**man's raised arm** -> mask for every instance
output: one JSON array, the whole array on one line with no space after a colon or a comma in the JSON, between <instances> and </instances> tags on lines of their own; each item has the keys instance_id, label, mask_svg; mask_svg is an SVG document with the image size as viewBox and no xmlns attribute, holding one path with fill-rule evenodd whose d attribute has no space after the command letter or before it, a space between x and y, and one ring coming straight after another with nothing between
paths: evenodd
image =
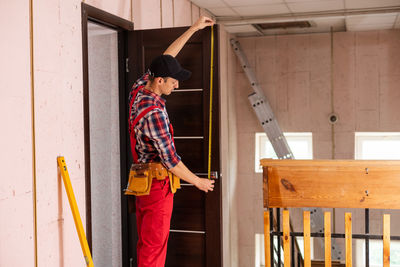
<instances>
[{"instance_id":1,"label":"man's raised arm","mask_svg":"<svg viewBox=\"0 0 400 267\"><path fill-rule=\"evenodd\" d=\"M212 26L215 22L211 19L207 17L203 16L202 16L186 31L168 47L163 54L166 55L170 55L174 57L177 55L186 43L195 32L208 26Z\"/></svg>"}]
</instances>

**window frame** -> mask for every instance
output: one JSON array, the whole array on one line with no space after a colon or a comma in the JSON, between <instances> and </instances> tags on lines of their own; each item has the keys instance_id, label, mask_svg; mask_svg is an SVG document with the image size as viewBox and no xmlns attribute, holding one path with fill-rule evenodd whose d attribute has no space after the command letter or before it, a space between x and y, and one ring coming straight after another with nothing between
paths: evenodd
<instances>
[{"instance_id":1,"label":"window frame","mask_svg":"<svg viewBox=\"0 0 400 267\"><path fill-rule=\"evenodd\" d=\"M262 168L260 167L261 151L261 147L264 142L270 142L265 132L256 132L255 135L255 162L254 169L255 173L262 173ZM290 141L299 140L303 140L307 139L308 143L308 149L311 154L309 159L313 159L313 145L312 132L285 132L283 133L289 144Z\"/></svg>"},{"instance_id":2,"label":"window frame","mask_svg":"<svg viewBox=\"0 0 400 267\"><path fill-rule=\"evenodd\" d=\"M400 132L355 132L355 151L354 158L360 160L369 159L367 155L363 155L363 141L378 140L391 140L400 141ZM388 158L384 160L392 160L390 159L399 160L400 158L400 157L398 158Z\"/></svg>"}]
</instances>

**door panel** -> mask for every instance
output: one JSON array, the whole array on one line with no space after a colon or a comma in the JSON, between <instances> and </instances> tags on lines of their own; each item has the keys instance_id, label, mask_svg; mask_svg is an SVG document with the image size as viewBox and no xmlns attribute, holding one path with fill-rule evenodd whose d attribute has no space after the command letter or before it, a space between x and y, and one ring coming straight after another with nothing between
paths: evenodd
<instances>
[{"instance_id":1,"label":"door panel","mask_svg":"<svg viewBox=\"0 0 400 267\"><path fill-rule=\"evenodd\" d=\"M188 166L190 170L196 173L201 173L205 172L203 160L205 156L204 153L204 139L175 139L175 144L178 155L180 155L184 164Z\"/></svg>"},{"instance_id":2,"label":"door panel","mask_svg":"<svg viewBox=\"0 0 400 267\"><path fill-rule=\"evenodd\" d=\"M210 71L210 59L211 55L210 42L211 32L209 28L195 33L176 57L184 68L193 72L190 79L180 83L180 88L165 98L167 100L166 105L171 122L174 128L175 142L177 152L181 157L183 162L195 173L207 173L209 137L208 129L209 125ZM185 266L218 267L222 265L221 254L221 203L220 180L216 180L214 192L206 194L195 187L190 185L183 185L181 190L178 190L174 197L174 208L171 223L171 229L167 254L166 266ZM188 28L180 28L134 31L128 35L128 44L129 70L126 90L129 91L135 80L143 74L150 64L152 59L164 52L167 47ZM218 57L217 31L215 29L214 74L213 94L212 171L219 171L219 118ZM124 256L124 264L128 264L131 258L134 267L136 262L136 231L133 213L130 214L128 223L130 240L128 245L130 254Z\"/></svg>"},{"instance_id":3,"label":"door panel","mask_svg":"<svg viewBox=\"0 0 400 267\"><path fill-rule=\"evenodd\" d=\"M168 105L167 110L172 124L174 128L174 135L178 137L181 136L203 136L204 132L202 120L197 120L203 116L203 91L194 91L192 92L175 92L168 96ZM190 110L190 112L186 111Z\"/></svg>"},{"instance_id":4,"label":"door panel","mask_svg":"<svg viewBox=\"0 0 400 267\"><path fill-rule=\"evenodd\" d=\"M167 257L166 266L183 267L204 267L206 262L204 257L205 253L205 240L203 235L188 233L177 233L171 232L169 237Z\"/></svg>"},{"instance_id":5,"label":"door panel","mask_svg":"<svg viewBox=\"0 0 400 267\"><path fill-rule=\"evenodd\" d=\"M183 189L179 191L179 195L174 199L174 206L173 215L171 221L171 229L189 230L196 231L205 231L205 203L204 194L199 190L193 186L188 186L186 182L182 184Z\"/></svg>"}]
</instances>

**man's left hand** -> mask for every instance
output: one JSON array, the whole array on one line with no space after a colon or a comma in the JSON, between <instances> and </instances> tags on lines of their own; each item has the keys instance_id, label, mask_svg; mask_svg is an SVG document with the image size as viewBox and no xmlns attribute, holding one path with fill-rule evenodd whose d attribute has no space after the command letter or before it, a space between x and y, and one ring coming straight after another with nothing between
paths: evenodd
<instances>
[{"instance_id":1,"label":"man's left hand","mask_svg":"<svg viewBox=\"0 0 400 267\"><path fill-rule=\"evenodd\" d=\"M215 23L212 19L205 16L201 16L193 25L193 26L196 30L200 30L208 26L211 26L215 24Z\"/></svg>"}]
</instances>

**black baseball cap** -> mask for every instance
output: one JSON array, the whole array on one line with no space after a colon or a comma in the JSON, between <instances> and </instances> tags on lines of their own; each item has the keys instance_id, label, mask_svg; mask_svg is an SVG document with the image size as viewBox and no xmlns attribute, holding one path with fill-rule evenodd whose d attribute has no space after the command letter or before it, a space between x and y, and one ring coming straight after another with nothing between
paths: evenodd
<instances>
[{"instance_id":1,"label":"black baseball cap","mask_svg":"<svg viewBox=\"0 0 400 267\"><path fill-rule=\"evenodd\" d=\"M176 59L176 58L170 55L163 55L156 57L151 63L149 69L153 76L156 77L171 77L177 80L182 81L189 79L191 75L191 72L183 68L182 67Z\"/></svg>"}]
</instances>

